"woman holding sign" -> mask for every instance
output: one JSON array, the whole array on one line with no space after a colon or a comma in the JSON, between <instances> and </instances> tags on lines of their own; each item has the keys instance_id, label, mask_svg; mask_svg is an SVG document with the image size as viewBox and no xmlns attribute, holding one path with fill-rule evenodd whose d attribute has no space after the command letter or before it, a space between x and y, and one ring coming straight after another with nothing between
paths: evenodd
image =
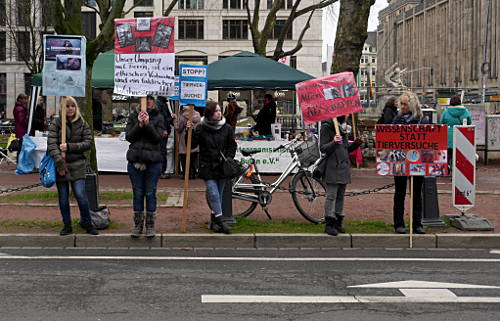
<instances>
[{"instance_id":1,"label":"woman holding sign","mask_svg":"<svg viewBox=\"0 0 500 321\"><path fill-rule=\"evenodd\" d=\"M322 122L320 136L320 151L327 156L325 173L323 178L326 186L326 190L327 194L325 204L325 233L335 236L339 233L345 233L342 223L345 216L343 212L344 196L347 184L351 183L351 175L349 155L348 154L360 146L364 141L364 137L358 137L353 144L348 145L348 136L350 133L350 127L345 120L345 115L337 118L339 123L340 133L336 134L333 122L331 119Z\"/></svg>"},{"instance_id":2,"label":"woman holding sign","mask_svg":"<svg viewBox=\"0 0 500 321\"><path fill-rule=\"evenodd\" d=\"M60 233L61 236L71 234L72 230L69 199L69 184L77 201L80 212L81 220L81 226L86 229L86 232L93 235L97 235L98 231L92 226L89 207L89 203L85 188L86 167L87 165L86 158L84 153L90 149L92 144L92 138L90 128L86 121L80 115L79 108L76 100L69 96L62 99L61 104L61 111L66 108L66 138L65 143L62 143L62 124L61 117L56 118L50 125L47 143L47 151L56 164L57 173L56 182L57 187L60 211L63 219L64 227Z\"/></svg>"},{"instance_id":3,"label":"woman holding sign","mask_svg":"<svg viewBox=\"0 0 500 321\"><path fill-rule=\"evenodd\" d=\"M393 119L393 124L409 125L418 124L428 124L428 120L423 117L418 98L413 92L409 91L405 92L398 98L397 103L400 109L398 115ZM408 176L394 176L395 188L393 211L394 227L396 233L405 234L406 230L404 220L404 209ZM413 214L413 231L417 234L425 234L421 221L422 217L422 194L423 176L414 176L413 179Z\"/></svg>"},{"instance_id":4,"label":"woman holding sign","mask_svg":"<svg viewBox=\"0 0 500 321\"><path fill-rule=\"evenodd\" d=\"M162 163L161 142L164 130L164 119L156 107L154 96L148 95L146 100L147 102L147 110L141 110L131 113L128 119L126 130L126 140L130 142L129 150L127 152L127 171L132 185L133 193L133 199L134 221L135 227L131 234L132 237L137 238L142 234L144 225L144 218L146 219L146 238L153 238L155 235L154 229L157 204L156 192L157 185L161 172ZM146 204L146 218L144 215L144 200Z\"/></svg>"},{"instance_id":5,"label":"woman holding sign","mask_svg":"<svg viewBox=\"0 0 500 321\"><path fill-rule=\"evenodd\" d=\"M236 151L237 145L234 139L234 135L232 127L228 124L222 115L221 108L217 102L209 100L206 105L204 115L200 123L194 130L192 138L192 148L199 146L200 150L199 161L200 162L198 176L204 180L206 185L206 195L209 206L212 212L211 217L210 229L215 232L229 234L230 230L228 225L222 221L222 201L224 186L227 179L224 175L223 170L223 166L224 158L234 158ZM186 128L193 128L193 122L188 120Z\"/></svg>"}]
</instances>

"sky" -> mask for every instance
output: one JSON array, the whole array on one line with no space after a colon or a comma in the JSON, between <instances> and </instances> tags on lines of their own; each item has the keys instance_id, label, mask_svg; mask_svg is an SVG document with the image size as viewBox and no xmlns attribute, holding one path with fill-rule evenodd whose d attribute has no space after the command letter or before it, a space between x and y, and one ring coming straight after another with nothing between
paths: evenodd
<instances>
[{"instance_id":1,"label":"sky","mask_svg":"<svg viewBox=\"0 0 500 321\"><path fill-rule=\"evenodd\" d=\"M327 10L323 10L323 61L325 60L326 54L326 45L334 45L335 36L336 24L338 17L339 5L339 1L333 5L335 9L333 14L327 14ZM388 6L387 0L376 0L376 2L371 8L368 25L368 31L375 31L378 25L378 12Z\"/></svg>"}]
</instances>

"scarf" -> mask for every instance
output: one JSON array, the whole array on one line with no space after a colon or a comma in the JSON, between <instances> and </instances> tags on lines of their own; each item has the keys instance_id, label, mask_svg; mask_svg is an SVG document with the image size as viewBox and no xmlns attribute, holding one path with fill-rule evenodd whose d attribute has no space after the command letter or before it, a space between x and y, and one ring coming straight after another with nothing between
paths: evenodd
<instances>
[{"instance_id":1,"label":"scarf","mask_svg":"<svg viewBox=\"0 0 500 321\"><path fill-rule=\"evenodd\" d=\"M202 124L209 128L213 130L218 130L224 126L226 122L226 120L223 116L221 120L217 121L213 121L207 120L204 116L201 120L201 124Z\"/></svg>"}]
</instances>

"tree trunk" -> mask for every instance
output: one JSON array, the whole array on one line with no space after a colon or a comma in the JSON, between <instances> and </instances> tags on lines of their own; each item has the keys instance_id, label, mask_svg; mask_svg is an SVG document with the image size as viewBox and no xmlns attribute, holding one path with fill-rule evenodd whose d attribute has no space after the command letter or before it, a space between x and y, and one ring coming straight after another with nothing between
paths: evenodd
<instances>
[{"instance_id":1,"label":"tree trunk","mask_svg":"<svg viewBox=\"0 0 500 321\"><path fill-rule=\"evenodd\" d=\"M370 13L370 8L375 2L375 0L340 0L340 6L339 19L338 23L333 56L333 63L331 69L331 74L347 71L352 71L355 77L359 70L359 66L363 48L367 35L368 18Z\"/></svg>"}]
</instances>

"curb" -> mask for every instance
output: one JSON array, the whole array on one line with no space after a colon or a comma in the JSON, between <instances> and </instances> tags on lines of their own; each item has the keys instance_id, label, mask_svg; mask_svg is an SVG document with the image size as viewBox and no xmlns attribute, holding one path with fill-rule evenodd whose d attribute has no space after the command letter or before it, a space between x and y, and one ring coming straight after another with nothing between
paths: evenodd
<instances>
[{"instance_id":1,"label":"curb","mask_svg":"<svg viewBox=\"0 0 500 321\"><path fill-rule=\"evenodd\" d=\"M0 234L0 248L137 248L149 249L154 248L173 248L192 249L196 248L217 249L335 249L358 248L409 248L409 236L393 234L345 234L334 237L322 234L234 234L230 235L214 234L158 234L154 239L147 239L143 237L134 240L127 234L103 234L96 236L84 234L74 234L62 237L54 234ZM442 248L463 248L500 249L500 234L433 234L429 235L413 235L413 248L421 249Z\"/></svg>"}]
</instances>

